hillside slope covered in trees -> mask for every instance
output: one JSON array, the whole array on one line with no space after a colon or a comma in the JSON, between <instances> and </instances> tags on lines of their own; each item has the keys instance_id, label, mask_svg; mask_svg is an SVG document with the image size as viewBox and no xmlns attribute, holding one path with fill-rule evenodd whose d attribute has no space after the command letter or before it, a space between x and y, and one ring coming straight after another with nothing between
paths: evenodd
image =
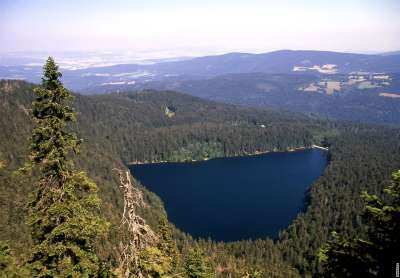
<instances>
[{"instance_id":1,"label":"hillside slope covered in trees","mask_svg":"<svg viewBox=\"0 0 400 278\"><path fill-rule=\"evenodd\" d=\"M219 243L203 240L196 241L176 230L175 235L180 250L184 256L189 256L189 248L198 245L210 259L214 272L221 277L227 276L240 277L247 272L260 273L261 277L294 277L320 272L317 256L319 248L327 241L332 229L349 236L366 232L359 215L362 205L360 195L363 189L379 195L391 172L400 167L400 133L398 129L325 121L294 114L260 111L215 103L172 92L143 91L135 94L127 93L102 96L76 96L75 104L79 120L74 128L84 140L80 157L77 162L99 186L102 202L102 213L112 225L108 238L98 243L101 257L116 261L113 256L119 236L118 227L123 201L118 188L118 180L111 170L115 168L123 168L125 164L134 161L179 161L224 156L242 155L259 151L274 151L323 143L330 148L330 163L322 177L309 189L306 207L276 241L265 239L228 243ZM6 165L0 172L0 203L1 207L0 240L9 240L15 253L20 254L30 246L29 232L24 223L26 197L33 190L30 182L12 174L23 162L27 156L28 138L32 128L29 115L31 107L33 85L20 81L0 81L0 124L2 131L0 135L0 159ZM158 197L142 188L145 193L145 199L149 206L141 212L153 228L165 213Z\"/></svg>"}]
</instances>

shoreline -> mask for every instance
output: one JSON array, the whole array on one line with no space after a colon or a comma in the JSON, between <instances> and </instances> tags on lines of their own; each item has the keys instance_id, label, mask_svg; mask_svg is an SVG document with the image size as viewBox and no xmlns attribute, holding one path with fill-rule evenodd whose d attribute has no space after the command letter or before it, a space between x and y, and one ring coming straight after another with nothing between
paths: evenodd
<instances>
[{"instance_id":1,"label":"shoreline","mask_svg":"<svg viewBox=\"0 0 400 278\"><path fill-rule=\"evenodd\" d=\"M253 156L265 154L270 153L289 152L304 151L304 150L317 149L325 151L329 151L330 150L326 147L319 146L314 144L310 146L312 147L300 147L292 148L282 151L256 151L253 153L245 153L238 155L220 157L206 158L195 160L195 159L183 161L164 161L166 160L158 161L136 161L128 162L127 164L128 166L135 165L151 164L166 163L189 163L194 162L207 161L211 159L224 158L236 157L245 156Z\"/></svg>"}]
</instances>

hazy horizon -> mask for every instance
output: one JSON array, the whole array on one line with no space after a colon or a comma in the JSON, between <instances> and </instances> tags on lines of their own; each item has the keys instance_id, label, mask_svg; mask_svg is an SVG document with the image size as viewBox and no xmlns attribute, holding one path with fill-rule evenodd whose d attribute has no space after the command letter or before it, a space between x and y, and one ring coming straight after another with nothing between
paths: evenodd
<instances>
[{"instance_id":1,"label":"hazy horizon","mask_svg":"<svg viewBox=\"0 0 400 278\"><path fill-rule=\"evenodd\" d=\"M359 53L379 53L400 50L400 27L397 21L400 11L400 1L392 0L375 1L343 0L333 2L312 0L303 2L284 0L278 2L251 0L245 2L221 0L217 2L206 0L201 2L174 0L167 3L160 0L151 0L144 2L123 0L111 1L62 1L40 0L36 1L4 0L0 2L0 31L5 39L0 46L0 53L21 52L107 52L158 53L163 57L209 55L233 52L261 53L284 49L309 50L320 50Z\"/></svg>"}]
</instances>

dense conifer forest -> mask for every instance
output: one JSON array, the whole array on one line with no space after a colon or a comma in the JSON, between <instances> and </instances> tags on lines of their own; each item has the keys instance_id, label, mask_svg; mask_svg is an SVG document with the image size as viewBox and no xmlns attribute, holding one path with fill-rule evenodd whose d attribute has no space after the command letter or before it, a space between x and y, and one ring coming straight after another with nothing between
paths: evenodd
<instances>
[{"instance_id":1,"label":"dense conifer forest","mask_svg":"<svg viewBox=\"0 0 400 278\"><path fill-rule=\"evenodd\" d=\"M329 164L324 173L308 190L304 207L290 226L281 231L278 238L226 243L204 239L196 240L178 230L166 221L166 213L159 198L139 184L146 205L137 211L159 237L158 243L143 251L135 268L146 277L309 277L321 274L330 263L321 259L321 251L327 242L334 242L331 234L334 230L344 238L367 237L370 230L361 215L364 205L361 196L363 190L381 197L385 186L390 184L391 173L400 168L400 129L386 127L325 120L292 113L262 111L212 102L174 92L164 91L142 91L138 92L115 93L103 96L86 96L76 95L72 105L77 114L77 122L71 122L67 131L82 139L78 157L69 152L65 157L75 162L76 168L86 171L87 175L98 186L101 203L98 216L105 219L103 225L109 226L108 231L94 240L93 247L85 250L91 254L95 252L97 257L91 261L105 262L94 268L98 277L106 277L118 273L119 257L118 245L127 233L120 225L125 200L119 188L120 181L113 169L126 169L127 164L133 162L178 161L194 160L224 156L244 155L268 151L280 151L320 144L329 147ZM30 175L18 170L29 160L30 145L29 139L35 126L32 121L34 90L37 86L23 81L5 81L0 81L0 241L0 271L11 277L29 276L32 249L42 252L32 228L32 206L28 206L28 196L32 193L41 174L37 171ZM90 221L101 221L93 216ZM36 264L34 270L41 271Z\"/></svg>"}]
</instances>

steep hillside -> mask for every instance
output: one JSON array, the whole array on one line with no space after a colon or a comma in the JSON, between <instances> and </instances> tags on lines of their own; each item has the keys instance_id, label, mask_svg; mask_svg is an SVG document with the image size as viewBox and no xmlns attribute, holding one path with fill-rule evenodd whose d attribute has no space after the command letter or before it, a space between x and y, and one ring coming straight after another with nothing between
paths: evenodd
<instances>
[{"instance_id":1,"label":"steep hillside","mask_svg":"<svg viewBox=\"0 0 400 278\"><path fill-rule=\"evenodd\" d=\"M32 191L32 181L35 177L27 177L18 173L17 169L27 161L28 151L28 139L31 133L32 125L30 118L31 103L33 99L33 91L34 85L18 81L0 81L0 124L2 132L0 132L0 160L4 162L5 168L0 171L0 204L1 208L0 227L0 240L10 240L18 255L27 251L26 247L30 245L30 234L25 224L27 198ZM122 211L123 199L118 187L118 181L116 175L111 169L116 168L125 168L124 164L108 145L90 144L84 141L77 164L88 172L91 178L95 180L99 187L101 196L103 201L102 212L113 224L107 241L102 241L100 245L101 254L105 257L115 254L115 245L119 236L118 225ZM161 215L165 214L160 198L144 189L146 201L151 205L142 211L152 226L156 226Z\"/></svg>"},{"instance_id":2,"label":"steep hillside","mask_svg":"<svg viewBox=\"0 0 400 278\"><path fill-rule=\"evenodd\" d=\"M78 109L81 113L79 129L85 138L96 138L96 143L109 144L122 158L125 162L138 161L184 160L176 157L183 148L190 147L196 142L202 145L212 145L217 146L217 151L225 156L231 156L261 151L284 150L299 146L309 146L319 140L319 128L316 121L304 116L288 113L260 112L253 109L239 108L233 106L215 103L173 92L142 91L134 94L128 93L89 97L78 96L77 101ZM187 160L203 158L194 150L193 156L187 158ZM209 152L206 157L211 158L218 155ZM167 108L174 111L172 115L167 113Z\"/></svg>"},{"instance_id":3,"label":"steep hillside","mask_svg":"<svg viewBox=\"0 0 400 278\"><path fill-rule=\"evenodd\" d=\"M198 159L220 155L226 156L250 153L259 150L282 150L298 146L306 146L320 140L318 128L313 127L316 123L300 115L260 112L250 109L240 109L233 106L218 104L171 92L146 91L138 94L119 94L94 97L76 96L75 107L79 114L79 121L74 128L84 140L77 164L88 172L89 176L97 182L103 202L102 211L113 225L108 240L99 243L102 257L115 259L115 249L119 236L119 222L122 206L122 197L118 189L118 183L113 168L124 168L126 162L140 160L184 160ZM1 215L0 226L1 232L0 240L11 240L12 247L21 256L30 244L29 232L24 222L26 212L25 205L29 194L32 190L30 178L11 174L27 159L28 139L32 126L29 115L33 98L34 85L21 81L0 81L0 124L2 131L0 135L0 159L5 162L6 168L0 171L0 193ZM153 194L142 188L149 207L142 212L151 225L155 228L161 215L165 214L161 201ZM176 237L185 239L181 244L187 245L191 238L178 233ZM191 154L182 156L179 149L184 148L193 150ZM173 117L166 114L166 107L174 111ZM298 134L290 138L289 133Z\"/></svg>"},{"instance_id":4,"label":"steep hillside","mask_svg":"<svg viewBox=\"0 0 400 278\"><path fill-rule=\"evenodd\" d=\"M400 167L400 133L399 129L327 121L294 114L263 111L220 104L172 92L143 91L135 94L128 93L99 96L76 96L75 107L79 114L79 121L74 128L84 140L81 155L78 162L98 184L103 202L102 212L114 225L108 240L99 241L102 257L115 256L115 245L119 237L118 228L121 211L121 198L115 177L111 170L115 167L125 167L126 163L133 161L185 160L219 156L231 156L265 150L284 150L298 146L308 146L313 143L320 143L329 146L330 163L322 177L309 189L304 209L287 229L282 232L277 240L265 239L227 243L218 243L207 240L193 241L190 237L176 231L177 244L184 254L190 246L199 245L211 260L218 277L242 277L244 271L261 270L264 277L294 277L318 272L319 266L316 257L319 248L329 237L331 231L336 230L348 235L363 233L365 229L358 216L362 205L358 195L364 190L379 194L392 171ZM26 197L32 189L28 178L21 178L10 173L25 161L29 133L32 126L29 119L30 104L33 98L32 91L34 85L19 81L0 81L0 160L5 161L6 169L0 171L0 240L11 240L16 254L23 254L29 244L29 232L24 224ZM153 227L160 216L165 213L160 200L143 188L149 207L142 212ZM193 151L188 155L181 152L182 147Z\"/></svg>"}]
</instances>

